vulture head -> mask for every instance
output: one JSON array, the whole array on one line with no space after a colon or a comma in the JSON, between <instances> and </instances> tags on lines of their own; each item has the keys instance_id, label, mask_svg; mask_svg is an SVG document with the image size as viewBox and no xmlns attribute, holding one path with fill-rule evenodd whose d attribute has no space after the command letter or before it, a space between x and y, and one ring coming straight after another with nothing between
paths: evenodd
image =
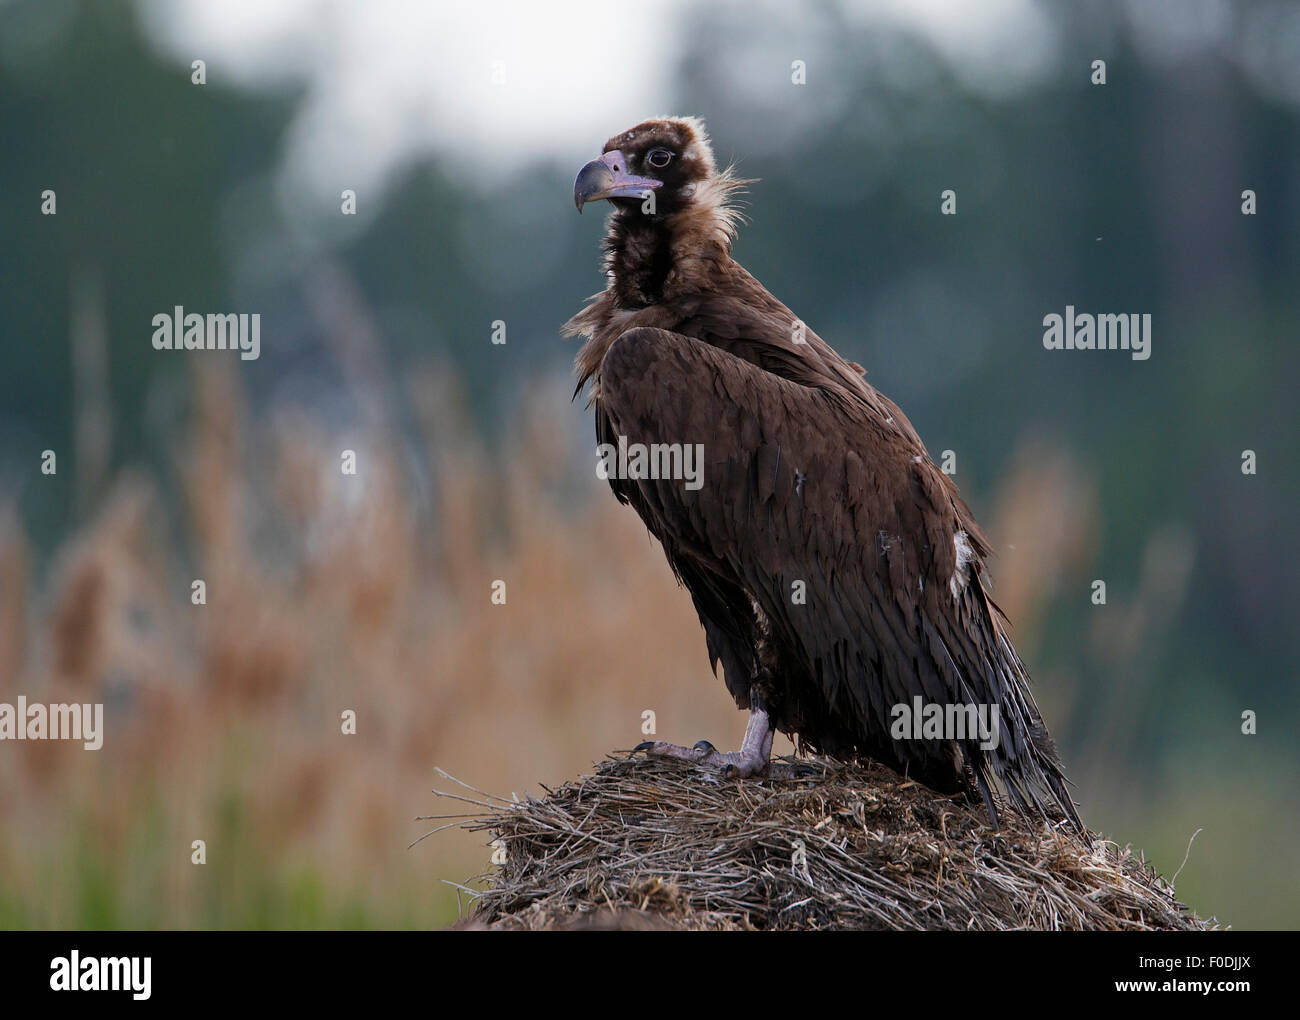
<instances>
[{"instance_id":1,"label":"vulture head","mask_svg":"<svg viewBox=\"0 0 1300 1020\"><path fill-rule=\"evenodd\" d=\"M728 175L719 175L703 123L699 119L686 117L648 120L612 138L605 144L601 156L585 164L578 173L574 188L574 201L580 213L586 203L604 199L621 209L641 211L647 200L647 194L653 195L652 216L669 216L690 206L706 184Z\"/></svg>"},{"instance_id":2,"label":"vulture head","mask_svg":"<svg viewBox=\"0 0 1300 1020\"><path fill-rule=\"evenodd\" d=\"M689 293L700 293L719 283L717 276L730 261L730 249L740 215L728 202L733 192L752 182L739 179L730 167L718 170L703 121L692 117L666 117L647 120L607 140L601 155L580 168L574 186L574 200L579 212L589 202L606 199L613 208L607 223L604 268L611 285L604 294L565 325L566 334L605 335L588 351L579 375L587 378L616 334L609 332L619 311L658 306L666 309Z\"/></svg>"}]
</instances>

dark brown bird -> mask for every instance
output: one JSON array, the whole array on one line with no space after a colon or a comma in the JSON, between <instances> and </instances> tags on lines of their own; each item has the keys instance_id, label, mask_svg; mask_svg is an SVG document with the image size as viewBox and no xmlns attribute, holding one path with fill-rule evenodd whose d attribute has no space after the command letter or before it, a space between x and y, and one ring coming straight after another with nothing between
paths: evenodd
<instances>
[{"instance_id":1,"label":"dark brown bird","mask_svg":"<svg viewBox=\"0 0 1300 1020\"><path fill-rule=\"evenodd\" d=\"M601 199L611 202L603 259L609 284L564 326L565 334L588 337L576 359L579 392L589 384L601 448L650 450L649 459L610 458L613 493L639 513L695 603L714 670L722 663L726 688L751 717L740 751L721 753L705 740L690 748L650 741L640 749L720 766L744 776L767 768L774 729L792 735L801 748L842 757L868 756L943 792L980 793L996 825L993 789L1000 784L1020 811L1048 816L1043 800L1052 799L1082 832L1053 743L1030 693L1029 678L984 583L988 543L950 478L934 465L906 415L730 256L737 218L728 201L745 182L717 168L703 125L693 117L649 120L607 141L602 156L581 168L573 192L577 207ZM681 451L703 446L702 475L694 486L653 468L672 465L672 443ZM956 728L972 709L996 721L996 739ZM921 729L904 718L927 706L948 718L948 729Z\"/></svg>"}]
</instances>

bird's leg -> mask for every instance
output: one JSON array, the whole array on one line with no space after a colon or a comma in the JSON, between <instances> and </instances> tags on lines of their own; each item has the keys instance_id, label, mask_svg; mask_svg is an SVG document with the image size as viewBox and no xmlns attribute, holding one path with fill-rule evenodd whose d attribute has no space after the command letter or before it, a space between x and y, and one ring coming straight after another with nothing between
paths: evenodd
<instances>
[{"instance_id":1,"label":"bird's leg","mask_svg":"<svg viewBox=\"0 0 1300 1020\"><path fill-rule=\"evenodd\" d=\"M702 740L689 748L661 741L645 741L634 749L658 756L678 758L697 763L720 766L726 776L750 776L766 769L769 762L774 732L767 711L755 700L752 705L746 731L740 750L732 752L719 752L708 740Z\"/></svg>"}]
</instances>

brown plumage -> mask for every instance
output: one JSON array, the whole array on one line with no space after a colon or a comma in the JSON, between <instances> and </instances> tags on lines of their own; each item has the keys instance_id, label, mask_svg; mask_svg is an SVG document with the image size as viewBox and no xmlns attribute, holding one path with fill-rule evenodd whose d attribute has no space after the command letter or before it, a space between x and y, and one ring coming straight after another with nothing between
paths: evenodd
<instances>
[{"instance_id":1,"label":"brown plumage","mask_svg":"<svg viewBox=\"0 0 1300 1020\"><path fill-rule=\"evenodd\" d=\"M867 755L944 792L979 791L997 822L991 791L999 782L1019 810L1042 812L1045 794L1081 829L1054 747L1029 690L1027 673L983 584L989 545L950 478L935 466L904 413L730 257L737 216L727 201L743 183L729 170L719 172L701 122L684 117L647 121L611 139L575 182L576 204L607 198L612 206L605 243L608 286L566 324L564 332L588 337L577 358L578 390L589 384L600 444L703 444L703 486L692 491L680 479L610 478L618 500L631 504L661 543L673 570L691 594L705 631L709 655L739 706L752 712L742 750L722 755L704 741L691 750L661 743L642 745L652 752L711 762L746 775L767 766L772 728L790 734L805 748L839 756ZM896 708L920 698L927 705L997 706L1001 740L989 750L976 735L914 738L894 732Z\"/></svg>"}]
</instances>

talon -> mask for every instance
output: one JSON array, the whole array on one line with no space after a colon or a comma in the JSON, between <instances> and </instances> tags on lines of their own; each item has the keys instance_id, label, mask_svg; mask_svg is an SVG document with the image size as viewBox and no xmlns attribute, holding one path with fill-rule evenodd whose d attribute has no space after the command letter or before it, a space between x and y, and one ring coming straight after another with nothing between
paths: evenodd
<instances>
[{"instance_id":1,"label":"talon","mask_svg":"<svg viewBox=\"0 0 1300 1020\"><path fill-rule=\"evenodd\" d=\"M770 756L772 733L766 712L760 706L751 706L751 713L744 740L739 751L722 753L708 740L699 740L691 747L681 746L663 741L651 740L643 741L634 748L633 752L646 752L656 759L676 759L696 765L710 766L705 781L716 784L722 778L754 775L765 770Z\"/></svg>"}]
</instances>

